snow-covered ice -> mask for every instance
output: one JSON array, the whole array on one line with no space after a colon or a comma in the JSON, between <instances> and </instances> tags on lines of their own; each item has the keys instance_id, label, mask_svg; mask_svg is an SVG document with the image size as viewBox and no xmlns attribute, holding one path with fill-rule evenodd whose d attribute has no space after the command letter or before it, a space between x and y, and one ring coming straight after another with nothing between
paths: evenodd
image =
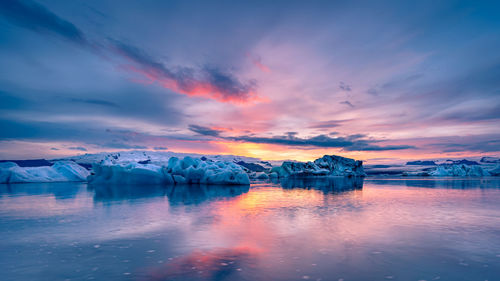
<instances>
[{"instance_id":1,"label":"snow-covered ice","mask_svg":"<svg viewBox=\"0 0 500 281\"><path fill-rule=\"evenodd\" d=\"M71 161L57 161L52 166L30 167L21 167L12 162L6 162L0 163L0 183L16 183L39 182L70 182L85 181L90 172L83 167Z\"/></svg>"}]
</instances>

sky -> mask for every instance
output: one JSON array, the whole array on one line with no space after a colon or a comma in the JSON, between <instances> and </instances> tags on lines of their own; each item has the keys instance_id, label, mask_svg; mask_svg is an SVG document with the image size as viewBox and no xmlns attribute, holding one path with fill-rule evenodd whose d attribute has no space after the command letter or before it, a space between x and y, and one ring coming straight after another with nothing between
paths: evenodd
<instances>
[{"instance_id":1,"label":"sky","mask_svg":"<svg viewBox=\"0 0 500 281\"><path fill-rule=\"evenodd\" d=\"M70 155L108 151L142 150L245 155L270 160L290 159L312 160L325 154L335 154L375 163L416 159L457 158L500 155L500 1L136 1L78 0L73 1L37 0L1 0L0 6L0 159L52 158Z\"/></svg>"}]
</instances>

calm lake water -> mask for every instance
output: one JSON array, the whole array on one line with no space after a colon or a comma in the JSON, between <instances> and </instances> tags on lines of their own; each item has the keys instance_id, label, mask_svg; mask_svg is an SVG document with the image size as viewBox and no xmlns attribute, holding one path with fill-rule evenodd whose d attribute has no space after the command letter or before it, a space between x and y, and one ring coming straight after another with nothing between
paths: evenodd
<instances>
[{"instance_id":1,"label":"calm lake water","mask_svg":"<svg viewBox=\"0 0 500 281\"><path fill-rule=\"evenodd\" d=\"M172 187L150 186L91 186L73 183L0 185L0 280L278 280L490 280L500 280L500 180L492 178L474 179L377 179L353 180L338 178L326 180L299 180L276 183L255 183L249 186L178 186Z\"/></svg>"}]
</instances>

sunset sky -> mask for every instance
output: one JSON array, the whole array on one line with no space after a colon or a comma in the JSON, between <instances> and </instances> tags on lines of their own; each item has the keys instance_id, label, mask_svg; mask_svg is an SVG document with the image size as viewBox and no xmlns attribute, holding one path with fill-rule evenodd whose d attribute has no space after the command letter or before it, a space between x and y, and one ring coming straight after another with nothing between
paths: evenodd
<instances>
[{"instance_id":1,"label":"sunset sky","mask_svg":"<svg viewBox=\"0 0 500 281\"><path fill-rule=\"evenodd\" d=\"M374 162L500 155L500 1L314 1L108 1L100 0L52 1L25 1L1 0L0 5L0 159L47 158L104 151L145 150L244 155L270 160L288 159L311 160L326 154L334 154Z\"/></svg>"}]
</instances>

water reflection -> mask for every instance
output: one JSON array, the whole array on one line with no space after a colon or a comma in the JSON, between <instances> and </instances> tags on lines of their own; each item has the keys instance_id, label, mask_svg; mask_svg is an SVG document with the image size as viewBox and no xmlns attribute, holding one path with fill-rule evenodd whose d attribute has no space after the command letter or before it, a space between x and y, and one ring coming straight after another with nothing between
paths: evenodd
<instances>
[{"instance_id":1,"label":"water reflection","mask_svg":"<svg viewBox=\"0 0 500 281\"><path fill-rule=\"evenodd\" d=\"M166 197L171 205L182 205L199 204L206 201L219 200L238 196L249 191L250 185L244 185L171 185L167 186L159 185L106 185L100 184L98 185L89 185L89 190L94 191L94 200L98 202L117 201L125 201L143 198Z\"/></svg>"},{"instance_id":2,"label":"water reflection","mask_svg":"<svg viewBox=\"0 0 500 281\"><path fill-rule=\"evenodd\" d=\"M39 218L44 217L50 217L59 214L66 214L80 212L84 209L91 208L91 201L85 193L85 188L86 184L82 183L24 183L22 184L0 184L0 213L6 216L30 218L35 217Z\"/></svg>"},{"instance_id":3,"label":"water reflection","mask_svg":"<svg viewBox=\"0 0 500 281\"><path fill-rule=\"evenodd\" d=\"M281 180L280 184L261 182L246 186L123 186L67 184L47 184L0 186L0 268L3 280L248 280L254 281L287 280L497 280L500 272L500 229L500 192L497 179L427 179L405 178L393 179L319 178Z\"/></svg>"},{"instance_id":4,"label":"water reflection","mask_svg":"<svg viewBox=\"0 0 500 281\"><path fill-rule=\"evenodd\" d=\"M94 201L98 202L115 201L124 201L142 198L165 196L167 191L165 187L161 185L118 185L95 184L89 185L88 189L94 192Z\"/></svg>"},{"instance_id":5,"label":"water reflection","mask_svg":"<svg viewBox=\"0 0 500 281\"><path fill-rule=\"evenodd\" d=\"M247 185L209 185L211 186L203 185L176 185L167 187L167 192L169 201L171 205L177 205L181 204L186 205L195 204L199 204L205 201L218 200L226 198L230 198L235 197L248 192L251 186Z\"/></svg>"},{"instance_id":6,"label":"water reflection","mask_svg":"<svg viewBox=\"0 0 500 281\"><path fill-rule=\"evenodd\" d=\"M336 193L353 190L362 189L363 183L364 178L360 177L289 177L287 178L282 178L279 182L284 189L291 189L295 188L308 189L313 189L322 191L326 194L331 193Z\"/></svg>"},{"instance_id":7,"label":"water reflection","mask_svg":"<svg viewBox=\"0 0 500 281\"><path fill-rule=\"evenodd\" d=\"M34 183L12 184L0 184L0 196L6 195L11 196L39 195L53 195L57 199L65 199L74 198L82 187L86 185L85 183L73 183Z\"/></svg>"},{"instance_id":8,"label":"water reflection","mask_svg":"<svg viewBox=\"0 0 500 281\"><path fill-rule=\"evenodd\" d=\"M234 248L224 248L208 250L196 250L184 256L173 259L169 264L151 269L143 280L153 281L184 280L242 280L242 274L248 273L248 270L254 267L257 257L257 251L248 247L236 247Z\"/></svg>"},{"instance_id":9,"label":"water reflection","mask_svg":"<svg viewBox=\"0 0 500 281\"><path fill-rule=\"evenodd\" d=\"M370 183L374 183L380 185L390 185L411 187L428 188L458 189L483 189L500 188L500 179L496 178L395 178L393 179L369 179Z\"/></svg>"}]
</instances>

